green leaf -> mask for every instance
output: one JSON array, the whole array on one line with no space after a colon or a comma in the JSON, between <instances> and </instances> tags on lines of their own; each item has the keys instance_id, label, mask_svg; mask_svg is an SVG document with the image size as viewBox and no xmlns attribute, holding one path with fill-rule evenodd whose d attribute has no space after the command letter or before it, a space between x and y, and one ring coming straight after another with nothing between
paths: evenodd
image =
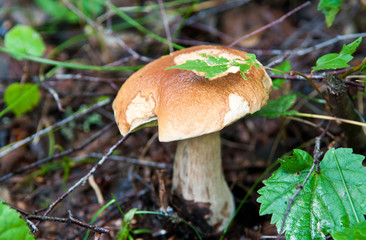
<instances>
[{"instance_id":1,"label":"green leaf","mask_svg":"<svg viewBox=\"0 0 366 240\"><path fill-rule=\"evenodd\" d=\"M342 49L339 54L335 53L326 54L318 59L315 67L313 67L314 70L335 69L344 68L349 66L349 64L348 64L353 58L352 54L356 51L357 48L360 44L362 40L362 36L353 42L347 45L343 45Z\"/></svg>"},{"instance_id":2,"label":"green leaf","mask_svg":"<svg viewBox=\"0 0 366 240\"><path fill-rule=\"evenodd\" d=\"M21 220L19 213L10 207L6 205L0 200L0 239L3 240L15 240L13 239L22 240L35 240L34 236L30 233L30 229L28 227L26 223L22 218Z\"/></svg>"},{"instance_id":3,"label":"green leaf","mask_svg":"<svg viewBox=\"0 0 366 240\"><path fill-rule=\"evenodd\" d=\"M57 21L66 21L70 23L75 23L79 21L79 19L77 15L66 7L62 2L63 1L47 0L35 0L36 4L45 12L49 14L51 16Z\"/></svg>"},{"instance_id":4,"label":"green leaf","mask_svg":"<svg viewBox=\"0 0 366 240\"><path fill-rule=\"evenodd\" d=\"M363 72L365 72L366 74L366 63L364 63L361 67L360 71Z\"/></svg>"},{"instance_id":5,"label":"green leaf","mask_svg":"<svg viewBox=\"0 0 366 240\"><path fill-rule=\"evenodd\" d=\"M236 72L240 72L244 79L247 77L244 75L252 66L259 67L259 65L256 61L256 56L253 54L246 54L247 59L237 59L229 60L224 57L207 55L206 53L201 54L202 59L188 60L185 63L167 68L164 70L175 69L180 69L185 70L196 71L204 74L206 78L213 78L227 71L231 68L236 70Z\"/></svg>"},{"instance_id":6,"label":"green leaf","mask_svg":"<svg viewBox=\"0 0 366 240\"><path fill-rule=\"evenodd\" d=\"M124 215L123 220L122 226L118 234L116 239L119 240L127 240L130 235L131 230L130 225L131 222L135 215L138 210L137 208L132 208L134 209L131 209Z\"/></svg>"},{"instance_id":7,"label":"green leaf","mask_svg":"<svg viewBox=\"0 0 366 240\"><path fill-rule=\"evenodd\" d=\"M331 54L327 54L319 58L316 63L317 66L312 68L315 70L317 70L334 69L345 68L349 66L348 62L352 60L354 58L350 55L342 55L334 53L329 53Z\"/></svg>"},{"instance_id":8,"label":"green leaf","mask_svg":"<svg viewBox=\"0 0 366 240\"><path fill-rule=\"evenodd\" d=\"M288 110L295 104L296 100L296 95L285 95L275 100L270 100L268 101L266 106L262 107L263 108L251 115L254 116L262 116L270 118L276 118L281 116L292 115L297 113L297 111L293 110Z\"/></svg>"},{"instance_id":9,"label":"green leaf","mask_svg":"<svg viewBox=\"0 0 366 240\"><path fill-rule=\"evenodd\" d=\"M360 37L351 43L347 45L344 44L340 53L340 55L351 55L355 52L357 48L360 44L362 41L362 37Z\"/></svg>"},{"instance_id":10,"label":"green leaf","mask_svg":"<svg viewBox=\"0 0 366 240\"><path fill-rule=\"evenodd\" d=\"M42 56L46 48L44 43L39 33L32 29L31 27L23 25L16 25L5 35L4 44L6 48L12 51L19 53L31 55L37 57ZM20 59L19 55L15 55L16 58Z\"/></svg>"},{"instance_id":11,"label":"green leaf","mask_svg":"<svg viewBox=\"0 0 366 240\"><path fill-rule=\"evenodd\" d=\"M334 240L357 240L366 239L366 221L359 222L361 223L356 224L350 228L347 228L342 231L331 234Z\"/></svg>"},{"instance_id":12,"label":"green leaf","mask_svg":"<svg viewBox=\"0 0 366 240\"><path fill-rule=\"evenodd\" d=\"M352 149L346 148L328 150L320 164L320 174L313 172L300 194L296 199L287 218L284 228L287 239L324 239L325 235L339 231L354 225L357 223L358 219L364 219L363 215L366 214L366 168L362 166L364 156L352 153ZM282 166L276 170L268 180L262 182L266 185L257 192L261 195L257 201L261 203L260 215L272 214L272 218L271 223L275 223L278 230L280 230L288 201L297 190L297 186L303 182L310 169L309 166L298 173L287 173Z\"/></svg>"},{"instance_id":13,"label":"green leaf","mask_svg":"<svg viewBox=\"0 0 366 240\"><path fill-rule=\"evenodd\" d=\"M325 16L327 27L330 27L332 24L337 14L338 13L342 6L342 0L320 0L318 6L318 10L322 10Z\"/></svg>"},{"instance_id":14,"label":"green leaf","mask_svg":"<svg viewBox=\"0 0 366 240\"><path fill-rule=\"evenodd\" d=\"M292 156L288 156L283 159L279 159L282 167L285 172L292 173L296 173L305 169L309 169L312 165L313 161L311 155L305 151L299 149L295 149L293 150L293 154Z\"/></svg>"},{"instance_id":15,"label":"green leaf","mask_svg":"<svg viewBox=\"0 0 366 240\"><path fill-rule=\"evenodd\" d=\"M10 107L10 110L14 112L17 117L18 117L31 110L38 105L40 99L40 95L38 86L31 83L20 84L18 83L14 83L7 87L5 91L4 98L5 103Z\"/></svg>"},{"instance_id":16,"label":"green leaf","mask_svg":"<svg viewBox=\"0 0 366 240\"><path fill-rule=\"evenodd\" d=\"M287 72L290 72L291 70L291 65L290 61L286 60L281 64L275 67L275 69ZM286 79L283 79L277 78L272 80L273 84L273 89L277 89L281 87L286 81ZM285 73L274 71L271 72L274 74L281 75L285 75Z\"/></svg>"}]
</instances>

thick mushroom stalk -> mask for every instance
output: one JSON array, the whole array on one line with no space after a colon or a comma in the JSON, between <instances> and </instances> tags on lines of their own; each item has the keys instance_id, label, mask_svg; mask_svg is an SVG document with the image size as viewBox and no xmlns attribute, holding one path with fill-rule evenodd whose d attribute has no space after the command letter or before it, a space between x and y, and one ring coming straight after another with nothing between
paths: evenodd
<instances>
[{"instance_id":1,"label":"thick mushroom stalk","mask_svg":"<svg viewBox=\"0 0 366 240\"><path fill-rule=\"evenodd\" d=\"M225 180L222 168L221 157L220 135L218 131L210 134L184 140L178 141L174 164L172 190L174 194L182 199L183 206L186 212L190 215L196 214L199 218L200 215L209 225L213 227L215 231L221 231L225 229L234 213L235 208L232 194Z\"/></svg>"}]
</instances>

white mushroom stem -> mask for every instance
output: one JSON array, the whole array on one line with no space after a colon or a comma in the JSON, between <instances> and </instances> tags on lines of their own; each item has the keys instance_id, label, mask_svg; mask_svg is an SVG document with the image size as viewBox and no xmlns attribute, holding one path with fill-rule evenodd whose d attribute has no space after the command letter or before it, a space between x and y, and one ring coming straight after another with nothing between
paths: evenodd
<instances>
[{"instance_id":1,"label":"white mushroom stem","mask_svg":"<svg viewBox=\"0 0 366 240\"><path fill-rule=\"evenodd\" d=\"M179 141L177 148L174 165L172 189L173 194L180 197L185 201L201 206L208 206L211 213L206 217L207 223L217 231L221 231L225 229L234 213L235 208L232 194L224 178L221 160L221 155L220 136L219 132L215 132L206 135Z\"/></svg>"}]
</instances>

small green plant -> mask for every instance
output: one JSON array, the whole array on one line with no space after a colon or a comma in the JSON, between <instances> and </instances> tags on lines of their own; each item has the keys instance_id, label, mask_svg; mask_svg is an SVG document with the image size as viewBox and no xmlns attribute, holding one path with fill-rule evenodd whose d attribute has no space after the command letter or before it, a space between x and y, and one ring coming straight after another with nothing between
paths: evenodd
<instances>
[{"instance_id":1,"label":"small green plant","mask_svg":"<svg viewBox=\"0 0 366 240\"><path fill-rule=\"evenodd\" d=\"M21 218L19 213L18 212L7 205L6 206L0 198L0 239L3 240L15 240L13 239L22 240L35 240L34 236L30 233L30 229L27 225L26 221Z\"/></svg>"},{"instance_id":2,"label":"small green plant","mask_svg":"<svg viewBox=\"0 0 366 240\"><path fill-rule=\"evenodd\" d=\"M218 75L227 71L232 67L237 68L237 71L240 71L241 76L247 81L245 74L252 66L259 67L259 65L256 61L256 57L255 54L251 54L247 53L246 55L247 59L236 59L230 60L224 57L220 56L212 56L204 53L200 55L203 59L187 60L185 63L171 67L170 67L165 70L173 69L194 70L198 72L204 73L206 78L213 78Z\"/></svg>"},{"instance_id":3,"label":"small green plant","mask_svg":"<svg viewBox=\"0 0 366 240\"><path fill-rule=\"evenodd\" d=\"M351 43L347 45L343 45L343 47L340 53L333 53L327 54L319 58L316 63L316 66L313 67L314 70L336 69L349 67L349 62L354 58L352 55L356 50L362 41L362 36Z\"/></svg>"},{"instance_id":4,"label":"small green plant","mask_svg":"<svg viewBox=\"0 0 366 240\"><path fill-rule=\"evenodd\" d=\"M25 54L33 56L38 57L42 56L46 48L44 43L40 34L29 26L21 25L16 25L5 35L4 44L7 49L13 53L12 56L18 59L22 59L21 55ZM18 117L31 110L38 105L40 98L40 94L39 90L38 85L31 83L14 83L7 87L4 96L4 100L8 107L0 113L0 117L9 111L13 111L17 117Z\"/></svg>"},{"instance_id":5,"label":"small green plant","mask_svg":"<svg viewBox=\"0 0 366 240\"><path fill-rule=\"evenodd\" d=\"M318 6L318 10L322 10L325 16L325 20L328 28L329 27L332 25L332 24L337 14L340 10L342 6L343 0L320 0Z\"/></svg>"},{"instance_id":6,"label":"small green plant","mask_svg":"<svg viewBox=\"0 0 366 240\"><path fill-rule=\"evenodd\" d=\"M48 0L35 0L36 3L42 10L50 15L54 21L58 22L59 21L66 21L70 23L76 23L80 21L79 17L64 4L60 1ZM86 16L91 17L95 16L101 13L103 9L103 4L98 0L85 0L77 1L73 0L72 3L78 6L78 9L82 10L82 11Z\"/></svg>"},{"instance_id":7,"label":"small green plant","mask_svg":"<svg viewBox=\"0 0 366 240\"><path fill-rule=\"evenodd\" d=\"M18 117L31 110L38 105L40 98L40 94L39 90L38 85L30 83L26 83L22 84L18 83L14 83L9 85L6 90L4 96L4 100L8 107L8 110L10 110Z\"/></svg>"},{"instance_id":8,"label":"small green plant","mask_svg":"<svg viewBox=\"0 0 366 240\"><path fill-rule=\"evenodd\" d=\"M146 229L132 229L130 226L131 223L134 217L138 210L137 208L133 208L123 215L123 221L122 226L117 235L116 239L119 240L133 240L133 236L132 235L144 234L146 233L150 234L151 232L150 230Z\"/></svg>"},{"instance_id":9,"label":"small green plant","mask_svg":"<svg viewBox=\"0 0 366 240\"><path fill-rule=\"evenodd\" d=\"M42 38L39 33L30 27L25 25L16 25L6 34L4 40L4 44L7 49L16 53L20 53L38 57L42 56L46 48ZM13 56L19 59L23 59L18 55Z\"/></svg>"},{"instance_id":10,"label":"small green plant","mask_svg":"<svg viewBox=\"0 0 366 240\"><path fill-rule=\"evenodd\" d=\"M285 72L290 72L291 70L291 65L290 61L286 60L281 64L274 68L275 69L282 71L284 71L282 72L276 72L278 71L272 73L280 75L285 75L285 73L282 73ZM272 80L273 82L273 89L278 89L282 87L282 86L286 81L286 79L277 78Z\"/></svg>"},{"instance_id":11,"label":"small green plant","mask_svg":"<svg viewBox=\"0 0 366 240\"><path fill-rule=\"evenodd\" d=\"M288 94L290 95L284 95L275 100L270 100L268 101L266 106L262 107L260 110L253 114L253 116L261 116L271 118L277 118L283 116L292 115L296 115L298 112L294 110L288 110L295 104L296 100L296 95L292 94Z\"/></svg>"},{"instance_id":12,"label":"small green plant","mask_svg":"<svg viewBox=\"0 0 366 240\"><path fill-rule=\"evenodd\" d=\"M319 165L320 172L312 172L299 195L294 202L283 227L287 239L323 239L328 234L343 230L352 226L362 221L366 212L366 168L362 166L364 156L352 153L352 149L344 148L328 150ZM307 152L300 150L294 150L294 154L281 160L281 167L273 173L271 177L263 182L265 186L257 192L261 195L257 201L261 204L260 215L272 214L272 218L271 223L275 223L279 232L282 226L286 209L290 199L304 181L310 170L313 163L313 159Z\"/></svg>"}]
</instances>

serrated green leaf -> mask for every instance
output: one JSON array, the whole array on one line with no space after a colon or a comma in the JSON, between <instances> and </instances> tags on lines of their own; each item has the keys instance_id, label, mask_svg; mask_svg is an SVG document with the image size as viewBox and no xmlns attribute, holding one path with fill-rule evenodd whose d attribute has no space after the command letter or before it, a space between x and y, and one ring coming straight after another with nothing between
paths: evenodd
<instances>
[{"instance_id":1,"label":"serrated green leaf","mask_svg":"<svg viewBox=\"0 0 366 240\"><path fill-rule=\"evenodd\" d=\"M357 223L357 219L363 219L363 215L366 214L366 168L362 166L364 156L352 153L352 149L344 148L338 149L330 149L325 155L319 166L321 170L319 174L313 172L300 194L296 199L287 218L284 228L287 239L324 239L325 235L342 230ZM297 186L303 182L310 168L306 168L299 173L291 174L284 171L283 167L278 168L269 179L264 181L265 186L257 192L261 195L257 201L261 203L260 215L272 214L272 218L271 223L275 223L280 230L288 201L297 190ZM337 168L337 161L338 161L341 171Z\"/></svg>"},{"instance_id":2,"label":"serrated green leaf","mask_svg":"<svg viewBox=\"0 0 366 240\"><path fill-rule=\"evenodd\" d=\"M331 234L333 239L336 240L359 240L366 239L366 221L359 222L361 223L356 224L350 228L347 228L342 231L334 233Z\"/></svg>"},{"instance_id":3,"label":"serrated green leaf","mask_svg":"<svg viewBox=\"0 0 366 240\"><path fill-rule=\"evenodd\" d=\"M25 25L16 25L6 34L4 40L4 44L9 50L24 54L38 57L42 56L46 48L44 43L39 33L30 27ZM19 55L15 55L14 57L19 59Z\"/></svg>"},{"instance_id":4,"label":"serrated green leaf","mask_svg":"<svg viewBox=\"0 0 366 240\"><path fill-rule=\"evenodd\" d=\"M38 105L40 99L40 95L38 86L31 83L19 84L20 83L15 83L10 85L9 85L5 91L4 98L5 103L8 105L15 114L18 117L31 110L36 106Z\"/></svg>"},{"instance_id":5,"label":"serrated green leaf","mask_svg":"<svg viewBox=\"0 0 366 240\"><path fill-rule=\"evenodd\" d=\"M22 240L35 240L34 236L30 233L30 230L24 220L20 218L20 216L18 212L6 205L0 200L0 239L3 240L15 240L13 239Z\"/></svg>"},{"instance_id":6,"label":"serrated green leaf","mask_svg":"<svg viewBox=\"0 0 366 240\"><path fill-rule=\"evenodd\" d=\"M268 101L266 106L262 107L263 108L251 115L254 116L262 116L270 118L276 118L281 116L292 115L297 113L297 111L293 110L288 110L295 104L296 100L296 95L285 95L275 100L270 100Z\"/></svg>"},{"instance_id":7,"label":"serrated green leaf","mask_svg":"<svg viewBox=\"0 0 366 240\"><path fill-rule=\"evenodd\" d=\"M318 6L318 10L322 10L325 16L327 27L330 27L332 24L337 14L341 8L342 6L342 0L320 0Z\"/></svg>"},{"instance_id":8,"label":"serrated green leaf","mask_svg":"<svg viewBox=\"0 0 366 240\"><path fill-rule=\"evenodd\" d=\"M309 169L312 165L313 161L311 155L305 151L298 149L294 149L293 151L293 155L285 157L284 159L280 159L281 166L285 172L292 173L296 173L301 171L305 169Z\"/></svg>"},{"instance_id":9,"label":"serrated green leaf","mask_svg":"<svg viewBox=\"0 0 366 240\"><path fill-rule=\"evenodd\" d=\"M259 65L256 61L256 56L253 54L245 54L249 58L243 59L236 59L230 60L223 57L207 55L206 53L202 53L200 56L204 59L187 60L185 63L167 68L164 70L175 69L180 69L185 70L196 71L202 73L204 73L206 78L213 78L222 73L226 72L230 67L235 67L237 72L240 71L242 76L246 80L245 74L252 66L259 67Z\"/></svg>"}]
</instances>

